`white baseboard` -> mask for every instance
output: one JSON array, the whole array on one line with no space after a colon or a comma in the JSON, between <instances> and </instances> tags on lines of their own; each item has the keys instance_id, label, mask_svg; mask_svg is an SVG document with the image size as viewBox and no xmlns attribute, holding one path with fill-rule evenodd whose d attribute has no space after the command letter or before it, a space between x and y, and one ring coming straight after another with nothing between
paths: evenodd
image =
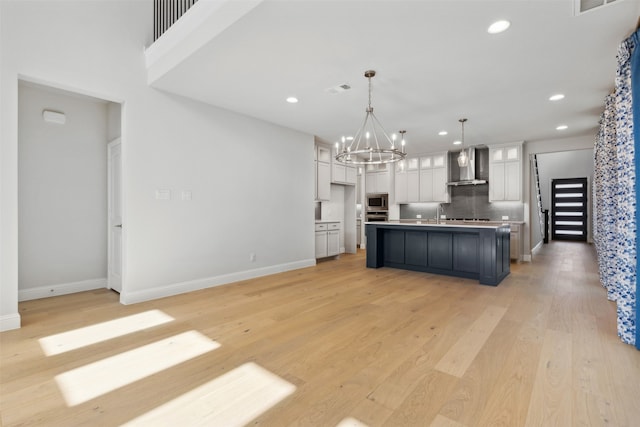
<instances>
[{"instance_id":1,"label":"white baseboard","mask_svg":"<svg viewBox=\"0 0 640 427\"><path fill-rule=\"evenodd\" d=\"M0 316L0 332L9 330L18 329L21 327L21 319L19 313L13 313L15 314L4 315Z\"/></svg>"},{"instance_id":2,"label":"white baseboard","mask_svg":"<svg viewBox=\"0 0 640 427\"><path fill-rule=\"evenodd\" d=\"M18 301L24 301L68 294L79 292L92 290L106 288L108 284L107 278L96 278L98 279L93 279L75 282L45 286L35 288L19 289L18 294Z\"/></svg>"},{"instance_id":3,"label":"white baseboard","mask_svg":"<svg viewBox=\"0 0 640 427\"><path fill-rule=\"evenodd\" d=\"M542 248L543 244L543 241L540 241L531 251L532 255L533 254L537 251Z\"/></svg>"},{"instance_id":4,"label":"white baseboard","mask_svg":"<svg viewBox=\"0 0 640 427\"><path fill-rule=\"evenodd\" d=\"M290 263L282 264L261 268L194 280L185 282L177 283L156 288L130 292L123 290L120 297L121 304L132 304L194 291L255 278L316 265L316 259L308 259Z\"/></svg>"}]
</instances>

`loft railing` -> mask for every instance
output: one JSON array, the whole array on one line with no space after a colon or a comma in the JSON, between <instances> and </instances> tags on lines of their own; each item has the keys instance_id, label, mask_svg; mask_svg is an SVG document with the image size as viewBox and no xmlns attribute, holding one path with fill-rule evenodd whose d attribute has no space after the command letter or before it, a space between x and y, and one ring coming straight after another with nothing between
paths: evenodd
<instances>
[{"instance_id":1,"label":"loft railing","mask_svg":"<svg viewBox=\"0 0 640 427\"><path fill-rule=\"evenodd\" d=\"M163 33L181 17L197 0L154 0L154 41L158 39Z\"/></svg>"}]
</instances>

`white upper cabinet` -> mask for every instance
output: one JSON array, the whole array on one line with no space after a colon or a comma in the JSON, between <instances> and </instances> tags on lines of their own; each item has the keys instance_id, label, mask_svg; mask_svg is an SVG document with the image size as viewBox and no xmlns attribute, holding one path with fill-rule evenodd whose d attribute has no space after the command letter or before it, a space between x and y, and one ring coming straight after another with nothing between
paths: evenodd
<instances>
[{"instance_id":1,"label":"white upper cabinet","mask_svg":"<svg viewBox=\"0 0 640 427\"><path fill-rule=\"evenodd\" d=\"M521 201L522 195L522 142L509 144L495 145L489 145L490 170L489 183L489 201Z\"/></svg>"},{"instance_id":2,"label":"white upper cabinet","mask_svg":"<svg viewBox=\"0 0 640 427\"><path fill-rule=\"evenodd\" d=\"M450 200L449 189L447 185L448 171L447 156L447 152L443 152L421 157L419 162L420 166L419 177L419 201L424 202L441 202L448 203Z\"/></svg>"},{"instance_id":3,"label":"white upper cabinet","mask_svg":"<svg viewBox=\"0 0 640 427\"><path fill-rule=\"evenodd\" d=\"M356 183L357 170L355 166L351 166L338 162L335 158L336 152L334 147L333 151L332 162L332 167L331 182L337 184L355 185Z\"/></svg>"},{"instance_id":4,"label":"white upper cabinet","mask_svg":"<svg viewBox=\"0 0 640 427\"><path fill-rule=\"evenodd\" d=\"M408 158L396 164L396 168L395 203L402 204L406 203L429 202L446 202L450 201L448 188L446 184L448 175L447 153L443 152L414 158Z\"/></svg>"},{"instance_id":5,"label":"white upper cabinet","mask_svg":"<svg viewBox=\"0 0 640 427\"><path fill-rule=\"evenodd\" d=\"M319 145L318 145L316 146L317 152L317 154L316 159L321 162L327 163L331 163L331 148Z\"/></svg>"},{"instance_id":6,"label":"white upper cabinet","mask_svg":"<svg viewBox=\"0 0 640 427\"><path fill-rule=\"evenodd\" d=\"M329 147L318 145L315 146L315 179L315 200L322 201L330 200L331 168L331 151Z\"/></svg>"},{"instance_id":7,"label":"white upper cabinet","mask_svg":"<svg viewBox=\"0 0 640 427\"><path fill-rule=\"evenodd\" d=\"M330 164L318 161L316 161L316 180L317 178L316 187L316 200L322 201L326 201L330 200L330 183L331 175Z\"/></svg>"},{"instance_id":8,"label":"white upper cabinet","mask_svg":"<svg viewBox=\"0 0 640 427\"><path fill-rule=\"evenodd\" d=\"M407 199L409 203L416 202L420 202L420 185L419 181L420 177L418 170L410 170L406 172L407 178Z\"/></svg>"},{"instance_id":9,"label":"white upper cabinet","mask_svg":"<svg viewBox=\"0 0 640 427\"><path fill-rule=\"evenodd\" d=\"M366 193L388 193L390 188L389 179L389 174L386 170L381 172L366 172L366 182L365 184L366 188Z\"/></svg>"}]
</instances>

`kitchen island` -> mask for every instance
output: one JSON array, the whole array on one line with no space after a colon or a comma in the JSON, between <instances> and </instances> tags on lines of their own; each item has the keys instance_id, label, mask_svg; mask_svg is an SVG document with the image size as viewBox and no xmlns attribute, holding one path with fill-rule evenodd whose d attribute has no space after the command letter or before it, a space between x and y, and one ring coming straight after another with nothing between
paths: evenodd
<instances>
[{"instance_id":1,"label":"kitchen island","mask_svg":"<svg viewBox=\"0 0 640 427\"><path fill-rule=\"evenodd\" d=\"M499 225L435 223L423 223L419 221L390 221L388 222L365 222L366 242L366 267L371 268L390 267L466 278L477 279L482 284L496 286L510 273L510 228L508 224Z\"/></svg>"}]
</instances>

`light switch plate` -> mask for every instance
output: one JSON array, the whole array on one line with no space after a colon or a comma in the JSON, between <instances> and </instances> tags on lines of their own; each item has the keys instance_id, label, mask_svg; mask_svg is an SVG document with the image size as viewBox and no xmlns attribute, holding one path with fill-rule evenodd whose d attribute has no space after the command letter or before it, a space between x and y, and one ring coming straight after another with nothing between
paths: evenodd
<instances>
[{"instance_id":1,"label":"light switch plate","mask_svg":"<svg viewBox=\"0 0 640 427\"><path fill-rule=\"evenodd\" d=\"M417 214L416 217L417 219L421 219L422 217L422 215L421 214Z\"/></svg>"},{"instance_id":2,"label":"light switch plate","mask_svg":"<svg viewBox=\"0 0 640 427\"><path fill-rule=\"evenodd\" d=\"M440 214L440 219L446 219L446 215L442 214L441 216Z\"/></svg>"},{"instance_id":3,"label":"light switch plate","mask_svg":"<svg viewBox=\"0 0 640 427\"><path fill-rule=\"evenodd\" d=\"M158 200L170 200L171 198L171 190L167 189L157 189L155 193L155 198Z\"/></svg>"},{"instance_id":4,"label":"light switch plate","mask_svg":"<svg viewBox=\"0 0 640 427\"><path fill-rule=\"evenodd\" d=\"M502 218L502 220L509 220L509 216L503 215Z\"/></svg>"}]
</instances>

